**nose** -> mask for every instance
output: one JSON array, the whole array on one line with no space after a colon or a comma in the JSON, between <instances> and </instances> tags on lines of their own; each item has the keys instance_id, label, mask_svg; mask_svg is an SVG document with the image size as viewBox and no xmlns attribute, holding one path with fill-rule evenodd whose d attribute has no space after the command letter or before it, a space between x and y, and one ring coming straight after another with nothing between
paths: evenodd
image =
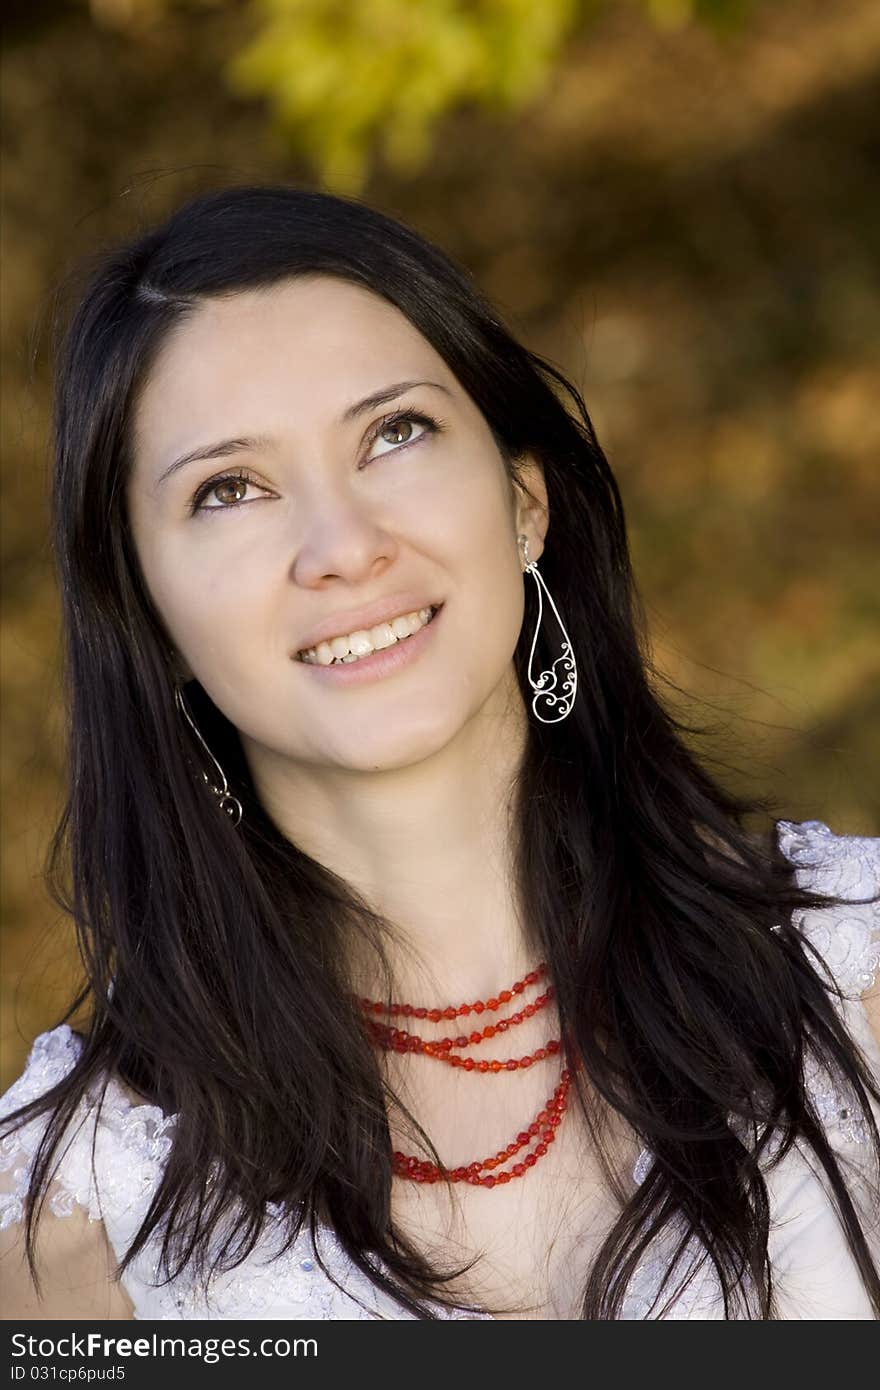
<instances>
[{"instance_id":1,"label":"nose","mask_svg":"<svg viewBox=\"0 0 880 1390\"><path fill-rule=\"evenodd\" d=\"M362 502L347 493L312 500L304 530L305 537L293 561L291 577L300 587L311 588L321 587L334 579L355 585L382 573L392 565L398 550L398 542Z\"/></svg>"}]
</instances>

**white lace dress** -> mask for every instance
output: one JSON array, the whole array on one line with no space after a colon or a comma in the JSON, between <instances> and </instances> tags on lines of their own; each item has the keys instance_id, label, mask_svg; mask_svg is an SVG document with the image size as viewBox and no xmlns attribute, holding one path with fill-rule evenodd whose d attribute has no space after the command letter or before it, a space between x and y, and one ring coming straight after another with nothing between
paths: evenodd
<instances>
[{"instance_id":1,"label":"white lace dress","mask_svg":"<svg viewBox=\"0 0 880 1390\"><path fill-rule=\"evenodd\" d=\"M337 1288L319 1266L310 1236L304 1231L290 1251L279 1255L281 1224L268 1227L256 1249L239 1268L214 1276L208 1289L186 1276L159 1286L157 1242L152 1242L126 1270L121 1282L139 1319L355 1319L412 1317L352 1266L330 1230L319 1229L317 1246L342 1288ZM82 1206L92 1221L102 1221L112 1250L121 1258L142 1221L170 1150L175 1119L150 1104L134 1104L111 1078L102 1107L85 1097L70 1130L75 1132L53 1179L48 1205L58 1218ZM797 1147L767 1177L772 1207L770 1250L780 1315L787 1318L870 1319L874 1317L826 1187ZM838 1005L850 1031L880 1077L880 1049L872 1037L860 995L869 988L880 961L880 907L850 902L843 908L800 913L799 928L819 950L848 998ZM880 839L835 835L821 822L779 823L780 842L805 887L852 900L880 892ZM73 1066L80 1043L64 1024L36 1038L24 1073L0 1101L0 1118L55 1084ZM861 1168L868 1157L867 1137L843 1086L815 1068L808 1083L836 1153ZM30 1163L46 1121L43 1117L0 1140L0 1169L6 1170L6 1191L0 1194L0 1228L20 1220ZM624 1307L625 1318L641 1319L658 1317L664 1301L652 1306L676 1238L672 1230L654 1244L631 1281ZM715 1319L724 1317L716 1278L707 1264L661 1315L681 1319ZM871 1229L872 1251L880 1264L880 1213L861 1213ZM633 1176L643 1181L652 1155L641 1153ZM450 1312L437 1305L440 1318L481 1318L488 1315ZM741 1310L733 1316L747 1316L748 1291Z\"/></svg>"}]
</instances>

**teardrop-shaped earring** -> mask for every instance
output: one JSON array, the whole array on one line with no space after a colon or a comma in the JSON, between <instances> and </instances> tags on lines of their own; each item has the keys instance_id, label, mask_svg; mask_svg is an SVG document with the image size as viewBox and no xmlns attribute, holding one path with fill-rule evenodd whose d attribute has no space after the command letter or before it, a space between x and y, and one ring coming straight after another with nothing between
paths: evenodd
<instances>
[{"instance_id":1,"label":"teardrop-shaped earring","mask_svg":"<svg viewBox=\"0 0 880 1390\"><path fill-rule=\"evenodd\" d=\"M577 689L577 666L570 640L551 594L537 568L537 561L528 562L528 538L520 534L517 539L523 553L523 571L532 575L536 582L538 594L538 616L529 656L528 669L528 678L533 691L532 709L538 719L545 723L559 722L569 714L573 706ZM543 596L545 592L563 635L562 653L552 664L551 668L542 672L536 680L532 670L534 653L543 613ZM544 700L546 707L558 711L548 719L538 711L538 700ZM558 674L555 668L561 663L565 676L561 688L557 691Z\"/></svg>"},{"instance_id":2,"label":"teardrop-shaped earring","mask_svg":"<svg viewBox=\"0 0 880 1390\"><path fill-rule=\"evenodd\" d=\"M198 739L202 747L217 769L222 785L218 786L214 784L206 773L202 770L202 778L215 798L220 809L231 819L233 826L237 826L241 822L242 808L240 801L230 793L226 777L220 764L211 752L196 725L188 709L180 685L175 685L175 702Z\"/></svg>"}]
</instances>

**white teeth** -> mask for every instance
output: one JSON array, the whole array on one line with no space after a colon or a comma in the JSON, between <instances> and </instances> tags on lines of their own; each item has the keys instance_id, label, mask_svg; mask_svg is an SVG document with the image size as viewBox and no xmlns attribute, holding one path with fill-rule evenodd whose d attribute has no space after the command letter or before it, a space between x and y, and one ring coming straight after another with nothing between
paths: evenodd
<instances>
[{"instance_id":1,"label":"white teeth","mask_svg":"<svg viewBox=\"0 0 880 1390\"><path fill-rule=\"evenodd\" d=\"M386 622L376 626L370 630L368 635L371 641L374 650L380 650L396 643L397 636L392 629L390 623Z\"/></svg>"},{"instance_id":2,"label":"white teeth","mask_svg":"<svg viewBox=\"0 0 880 1390\"><path fill-rule=\"evenodd\" d=\"M427 607L379 624L369 630L359 630L348 635L336 637L300 653L300 658L307 663L325 665L343 662L352 662L375 651L385 649L414 634L427 624L435 610Z\"/></svg>"},{"instance_id":3,"label":"white teeth","mask_svg":"<svg viewBox=\"0 0 880 1390\"><path fill-rule=\"evenodd\" d=\"M373 648L369 632L365 630L358 630L349 635L349 643L351 655L362 656L370 654Z\"/></svg>"}]
</instances>

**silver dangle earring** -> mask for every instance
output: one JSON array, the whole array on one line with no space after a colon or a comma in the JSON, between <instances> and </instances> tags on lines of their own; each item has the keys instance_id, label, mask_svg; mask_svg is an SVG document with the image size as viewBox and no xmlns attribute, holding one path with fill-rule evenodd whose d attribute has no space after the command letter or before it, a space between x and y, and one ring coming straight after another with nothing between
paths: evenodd
<instances>
[{"instance_id":1,"label":"silver dangle earring","mask_svg":"<svg viewBox=\"0 0 880 1390\"><path fill-rule=\"evenodd\" d=\"M178 684L175 688L175 699L178 707L216 768L222 785L218 786L214 784L206 773L202 771L202 778L217 801L218 806L232 821L234 827L241 822L242 808L240 801L229 792L227 780L222 768L208 747L191 716L183 696L182 689Z\"/></svg>"},{"instance_id":2,"label":"silver dangle earring","mask_svg":"<svg viewBox=\"0 0 880 1390\"><path fill-rule=\"evenodd\" d=\"M570 640L551 594L537 568L537 561L528 562L528 539L520 534L517 538L523 553L523 571L534 576L538 592L538 618L532 641L528 665L528 678L534 692L532 708L537 718L544 723L558 722L567 717L573 706L577 689L577 667ZM543 596L545 592L563 634L562 653L552 664L551 668L542 672L537 680L533 677L532 666L538 634L543 615ZM559 710L550 718L545 718L538 710L538 700L543 700L548 708ZM561 662L565 675L560 691L556 690L558 676L556 668Z\"/></svg>"}]
</instances>

